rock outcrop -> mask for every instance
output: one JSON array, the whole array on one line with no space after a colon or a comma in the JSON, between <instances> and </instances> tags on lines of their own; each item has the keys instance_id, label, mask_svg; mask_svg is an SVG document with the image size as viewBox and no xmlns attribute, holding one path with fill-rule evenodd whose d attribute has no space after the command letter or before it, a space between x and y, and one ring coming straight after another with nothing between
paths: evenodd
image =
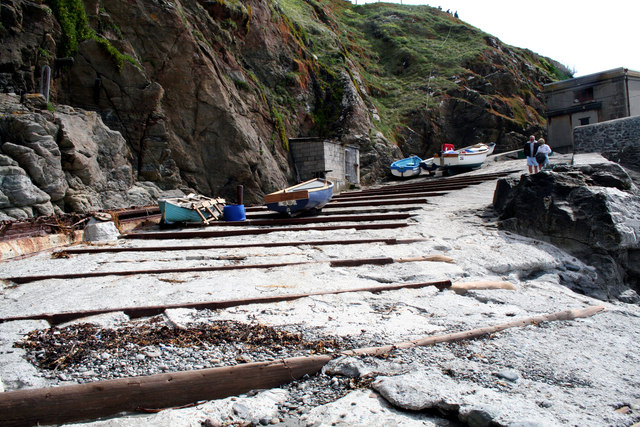
<instances>
[{"instance_id":1,"label":"rock outcrop","mask_svg":"<svg viewBox=\"0 0 640 427\"><path fill-rule=\"evenodd\" d=\"M64 107L54 114L46 110L30 109L19 101L19 97L0 94L0 215L0 219L23 218L71 212L85 213L102 209L114 209L119 207L151 204L160 196L161 190L151 183L135 181L131 163L131 156L126 142L120 133L110 130L96 113ZM40 107L44 101L40 98Z\"/></svg>"},{"instance_id":2,"label":"rock outcrop","mask_svg":"<svg viewBox=\"0 0 640 427\"><path fill-rule=\"evenodd\" d=\"M640 289L640 192L622 167L614 163L603 163L594 165L572 166L557 166L552 172L546 171L533 175L523 175L518 178L510 177L499 180L495 192L493 204L500 217L502 229L550 242L568 251L596 269L596 275L569 268L564 278L567 285L577 291L602 299L616 298L640 303L637 293Z\"/></svg>"}]
</instances>

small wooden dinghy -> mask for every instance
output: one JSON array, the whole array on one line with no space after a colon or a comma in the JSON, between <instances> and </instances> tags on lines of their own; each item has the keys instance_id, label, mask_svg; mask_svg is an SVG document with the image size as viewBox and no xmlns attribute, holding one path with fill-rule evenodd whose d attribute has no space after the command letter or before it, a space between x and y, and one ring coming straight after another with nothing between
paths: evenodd
<instances>
[{"instance_id":1,"label":"small wooden dinghy","mask_svg":"<svg viewBox=\"0 0 640 427\"><path fill-rule=\"evenodd\" d=\"M391 164L390 168L393 175L399 177L411 177L416 176L420 174L421 167L420 167L422 160L419 156L412 156L407 158L396 161Z\"/></svg>"},{"instance_id":2,"label":"small wooden dinghy","mask_svg":"<svg viewBox=\"0 0 640 427\"><path fill-rule=\"evenodd\" d=\"M265 195L265 203L268 209L278 212L293 215L314 209L319 210L331 200L333 193L334 184L326 179L317 178L312 180L306 181L279 191Z\"/></svg>"},{"instance_id":3,"label":"small wooden dinghy","mask_svg":"<svg viewBox=\"0 0 640 427\"><path fill-rule=\"evenodd\" d=\"M166 223L186 222L207 223L222 218L225 199L219 198L211 198L193 193L183 197L160 199L158 203L162 216L162 220Z\"/></svg>"}]
</instances>

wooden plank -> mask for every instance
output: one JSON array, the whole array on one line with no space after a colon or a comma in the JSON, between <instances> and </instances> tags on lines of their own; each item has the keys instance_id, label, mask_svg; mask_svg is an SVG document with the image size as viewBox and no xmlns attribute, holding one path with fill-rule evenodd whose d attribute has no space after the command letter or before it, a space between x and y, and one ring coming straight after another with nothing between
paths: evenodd
<instances>
[{"instance_id":1,"label":"wooden plank","mask_svg":"<svg viewBox=\"0 0 640 427\"><path fill-rule=\"evenodd\" d=\"M302 261L259 264L233 264L217 266L175 267L160 269L128 270L112 271L96 271L81 273L48 274L44 275L6 277L2 280L7 280L12 282L21 284L44 280L61 279L79 279L112 276L146 275L149 274L184 273L223 271L250 269L267 269L292 266L328 263L333 267L349 267L365 265L383 265L398 262L432 261L439 262L451 262L448 257L440 256L431 256L408 259L400 259L396 260L386 257L380 257L360 259L327 260L313 261Z\"/></svg>"},{"instance_id":2,"label":"wooden plank","mask_svg":"<svg viewBox=\"0 0 640 427\"><path fill-rule=\"evenodd\" d=\"M185 308L199 310L209 309L214 310L245 305L258 304L268 304L286 301L291 301L312 296L333 295L347 293L392 291L402 289L415 289L432 286L440 290L452 287L451 280L416 283L407 283L348 289L297 294L276 295L253 298L190 303L167 304L163 305L135 307L125 307L105 309L87 310L73 312L53 313L20 316L5 318L0 318L0 323L22 320L46 320L52 325L56 325L85 317L121 311L131 318L137 318L158 315L168 309Z\"/></svg>"},{"instance_id":3,"label":"wooden plank","mask_svg":"<svg viewBox=\"0 0 640 427\"><path fill-rule=\"evenodd\" d=\"M326 355L290 358L275 361L244 364L233 366L118 379L44 389L31 389L0 393L0 418L2 426L19 426L43 424L57 424L75 421L93 419L116 414L124 411L131 412L140 410L173 407L205 400L211 400L244 393L253 389L269 389L317 372L333 357Z\"/></svg>"},{"instance_id":4,"label":"wooden plank","mask_svg":"<svg viewBox=\"0 0 640 427\"><path fill-rule=\"evenodd\" d=\"M387 229L391 229L407 227L409 223L403 222L388 222L384 223L374 223L358 224L336 225L287 227L252 228L250 229L216 230L181 231L173 232L141 232L124 234L120 238L129 239L179 239L202 238L224 237L266 234L276 232L302 232L311 230L324 231L329 231L349 229L362 230Z\"/></svg>"},{"instance_id":5,"label":"wooden plank","mask_svg":"<svg viewBox=\"0 0 640 427\"><path fill-rule=\"evenodd\" d=\"M568 310L542 315L530 317L492 326L484 327L466 331L431 336L411 341L376 347L362 348L344 352L342 354L354 356L373 355L383 355L397 349L406 349L421 346L428 346L440 343L457 341L477 338L499 332L506 329L534 325L545 322L563 320L573 320L579 318L590 317L600 312L605 310L604 306L592 306L582 309Z\"/></svg>"},{"instance_id":6,"label":"wooden plank","mask_svg":"<svg viewBox=\"0 0 640 427\"><path fill-rule=\"evenodd\" d=\"M64 248L54 253L63 253L71 255L80 254L109 253L132 252L186 251L201 250L243 248L265 248L310 245L308 246L345 245L368 244L380 243L389 245L404 244L408 244L425 241L428 239L418 238L413 239L379 238L371 239L355 239L333 240L305 240L274 242L254 243L243 243L192 245L141 246L136 247L124 246L120 247L106 246Z\"/></svg>"},{"instance_id":7,"label":"wooden plank","mask_svg":"<svg viewBox=\"0 0 640 427\"><path fill-rule=\"evenodd\" d=\"M287 192L278 192L265 195L265 203L273 203L283 201L306 199L310 196L308 190L301 190L303 191Z\"/></svg>"}]
</instances>

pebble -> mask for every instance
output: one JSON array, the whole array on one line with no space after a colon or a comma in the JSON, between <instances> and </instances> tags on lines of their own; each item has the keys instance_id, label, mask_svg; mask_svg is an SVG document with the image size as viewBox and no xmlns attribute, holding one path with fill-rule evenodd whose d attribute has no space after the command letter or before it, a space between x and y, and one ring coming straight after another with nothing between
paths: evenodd
<instances>
[{"instance_id":1,"label":"pebble","mask_svg":"<svg viewBox=\"0 0 640 427\"><path fill-rule=\"evenodd\" d=\"M241 363L250 363L253 361L252 358L247 355L244 354L237 357L236 360Z\"/></svg>"},{"instance_id":2,"label":"pebble","mask_svg":"<svg viewBox=\"0 0 640 427\"><path fill-rule=\"evenodd\" d=\"M517 382L519 378L520 377L518 372L514 370L504 370L494 374L496 377L504 379L511 382Z\"/></svg>"},{"instance_id":3,"label":"pebble","mask_svg":"<svg viewBox=\"0 0 640 427\"><path fill-rule=\"evenodd\" d=\"M241 403L234 403L233 407L232 407L234 414L238 415L240 418L244 419L248 419L251 417L251 413L248 407Z\"/></svg>"},{"instance_id":4,"label":"pebble","mask_svg":"<svg viewBox=\"0 0 640 427\"><path fill-rule=\"evenodd\" d=\"M161 350L160 350L156 348L152 348L154 349L150 349L145 352L146 356L154 358L156 357L160 357L162 354Z\"/></svg>"}]
</instances>

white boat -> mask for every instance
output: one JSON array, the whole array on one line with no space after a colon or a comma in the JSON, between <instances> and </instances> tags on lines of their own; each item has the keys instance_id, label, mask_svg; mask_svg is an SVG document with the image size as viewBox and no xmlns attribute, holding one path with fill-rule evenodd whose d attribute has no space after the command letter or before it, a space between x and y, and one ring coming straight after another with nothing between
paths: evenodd
<instances>
[{"instance_id":1,"label":"white boat","mask_svg":"<svg viewBox=\"0 0 640 427\"><path fill-rule=\"evenodd\" d=\"M397 177L411 177L419 175L420 173L422 159L417 156L413 156L393 162L390 167L392 174Z\"/></svg>"},{"instance_id":2,"label":"white boat","mask_svg":"<svg viewBox=\"0 0 640 427\"><path fill-rule=\"evenodd\" d=\"M495 143L484 144L484 142L456 150L450 150L441 152L434 155L434 163L437 163L442 169L472 169L480 167L488 156L493 153L495 147Z\"/></svg>"}]
</instances>

